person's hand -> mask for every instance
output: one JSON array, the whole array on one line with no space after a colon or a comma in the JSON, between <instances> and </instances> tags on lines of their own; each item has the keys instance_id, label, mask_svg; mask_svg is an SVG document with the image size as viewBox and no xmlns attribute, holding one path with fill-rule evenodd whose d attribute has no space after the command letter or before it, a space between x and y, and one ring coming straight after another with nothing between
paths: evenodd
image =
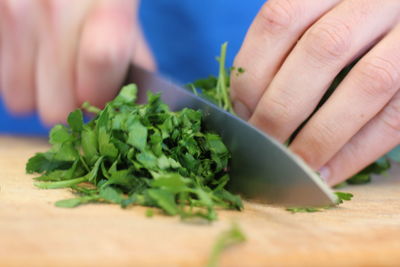
<instances>
[{"instance_id":1,"label":"person's hand","mask_svg":"<svg viewBox=\"0 0 400 267\"><path fill-rule=\"evenodd\" d=\"M304 159L312 168L319 171L329 184L336 184L349 177L400 143L400 0L326 0L322 1L310 0L270 0L263 7L255 19L235 60L234 66L244 68L245 72L241 75L232 75L232 97L237 113L259 128L283 142L310 116L336 75L348 64L365 53L328 100L311 118L293 141L289 148Z\"/></svg>"},{"instance_id":2,"label":"person's hand","mask_svg":"<svg viewBox=\"0 0 400 267\"><path fill-rule=\"evenodd\" d=\"M43 121L48 124L65 121L68 113L85 101L89 101L95 105L101 106L115 95L122 82L128 66L132 60L143 67L150 69L154 69L154 63L140 30L137 16L138 0L0 0L0 85L2 96L8 109L15 113L24 113L37 109Z\"/></svg>"}]
</instances>

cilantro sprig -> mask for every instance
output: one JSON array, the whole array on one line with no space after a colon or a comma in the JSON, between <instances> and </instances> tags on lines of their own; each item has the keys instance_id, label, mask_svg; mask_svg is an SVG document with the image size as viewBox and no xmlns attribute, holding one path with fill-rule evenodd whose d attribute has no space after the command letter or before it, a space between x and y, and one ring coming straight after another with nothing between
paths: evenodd
<instances>
[{"instance_id":1,"label":"cilantro sprig","mask_svg":"<svg viewBox=\"0 0 400 267\"><path fill-rule=\"evenodd\" d=\"M182 218L199 217L209 220L216 220L216 208L235 209L242 209L241 199L224 189L229 179L227 169L230 153L218 135L202 130L202 112L187 108L173 113L166 104L161 101L159 94L148 94L148 104L136 104L137 87L132 84L123 88L114 100L108 103L104 109L100 110L85 103L83 108L98 115L90 121L84 124L82 109L77 109L68 116L68 126L56 125L50 132L51 149L43 153L38 153L28 161L26 168L28 173L41 173L39 177L35 178L37 187L43 189L70 188L77 194L76 198L58 201L56 205L60 207L72 207L91 202L115 203L125 207L132 205L140 205L159 208L169 215L178 215Z\"/></svg>"}]
</instances>

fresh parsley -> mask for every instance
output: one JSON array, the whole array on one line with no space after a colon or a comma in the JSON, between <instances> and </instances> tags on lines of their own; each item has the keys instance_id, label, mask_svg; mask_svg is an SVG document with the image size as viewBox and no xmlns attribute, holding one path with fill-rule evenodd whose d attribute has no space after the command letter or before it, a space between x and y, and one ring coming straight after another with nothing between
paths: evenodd
<instances>
[{"instance_id":1,"label":"fresh parsley","mask_svg":"<svg viewBox=\"0 0 400 267\"><path fill-rule=\"evenodd\" d=\"M211 132L204 131L202 125L202 112L187 108L173 113L166 104L161 101L159 94L148 93L148 104L136 104L137 87L132 84L122 88L118 96L101 110L85 102L84 109L97 114L90 122L84 123L82 109L77 109L68 116L68 126L57 125L51 130L49 141L52 146L49 151L37 154L29 159L25 169L29 173L41 173L39 177L35 178L37 187L42 189L71 188L78 197L57 201L56 207L75 207L82 204L93 202L114 203L126 207L130 205L140 205L159 208L169 215L177 215L183 218L200 217L210 221L216 219L216 207L220 208L242 210L241 199L224 189L229 179L227 170L230 153L218 135ZM148 217L153 212L147 212Z\"/></svg>"}]
</instances>

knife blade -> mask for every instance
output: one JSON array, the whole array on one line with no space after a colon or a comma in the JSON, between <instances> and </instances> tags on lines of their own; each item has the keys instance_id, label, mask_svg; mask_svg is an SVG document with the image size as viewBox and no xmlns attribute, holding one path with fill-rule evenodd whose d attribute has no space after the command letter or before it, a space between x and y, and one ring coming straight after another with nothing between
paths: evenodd
<instances>
[{"instance_id":1,"label":"knife blade","mask_svg":"<svg viewBox=\"0 0 400 267\"><path fill-rule=\"evenodd\" d=\"M173 110L179 110L186 107L202 111L205 128L220 135L230 151L232 156L229 169L230 181L228 185L229 189L247 198L265 203L287 206L320 206L331 205L335 203L336 197L332 190L297 156L291 152L283 145L274 139L243 120L229 113L178 85L171 80L154 73L145 70L137 66L131 65L126 83L136 83L139 88L139 101L144 100L146 91L161 93L161 98Z\"/></svg>"}]
</instances>

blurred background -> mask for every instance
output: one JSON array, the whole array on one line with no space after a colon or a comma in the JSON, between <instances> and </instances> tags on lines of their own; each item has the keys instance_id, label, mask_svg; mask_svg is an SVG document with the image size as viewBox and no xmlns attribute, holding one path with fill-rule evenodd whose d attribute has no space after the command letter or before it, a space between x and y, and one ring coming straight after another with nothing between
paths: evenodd
<instances>
[{"instance_id":1,"label":"blurred background","mask_svg":"<svg viewBox=\"0 0 400 267\"><path fill-rule=\"evenodd\" d=\"M140 9L140 18L147 39L157 62L159 72L181 83L185 83L209 76L217 74L218 67L215 58L219 53L220 46L223 42L228 41L227 66L231 66L234 58L239 49L249 25L265 0L253 0L249 1L237 0L159 0L155 1L142 1ZM15 116L8 113L0 96L0 134L29 135L47 135L49 129L43 126L36 114L20 117Z\"/></svg>"}]
</instances>

